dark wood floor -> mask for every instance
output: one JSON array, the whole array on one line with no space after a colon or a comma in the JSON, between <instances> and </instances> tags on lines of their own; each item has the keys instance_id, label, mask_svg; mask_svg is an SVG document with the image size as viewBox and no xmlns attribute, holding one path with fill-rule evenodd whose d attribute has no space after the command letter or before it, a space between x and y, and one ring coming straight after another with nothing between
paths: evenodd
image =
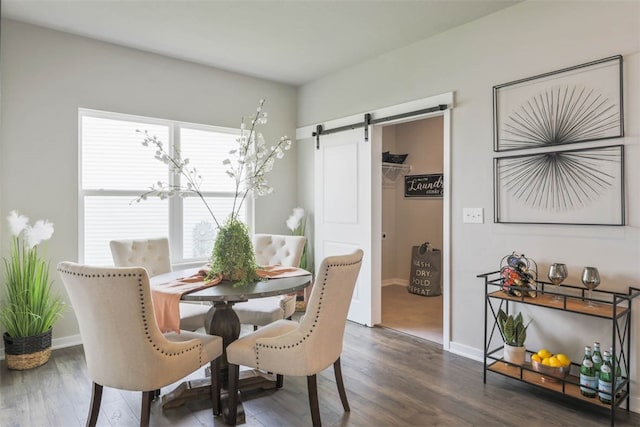
<instances>
[{"instance_id":1,"label":"dark wood floor","mask_svg":"<svg viewBox=\"0 0 640 427\"><path fill-rule=\"evenodd\" d=\"M318 384L321 415L324 426L424 426L429 425L466 426L603 426L609 423L608 412L580 404L491 373L485 386L482 381L482 364L441 350L441 346L389 329L364 327L349 323L346 330L342 362L343 374L351 409L350 413L343 412L331 367L319 375ZM82 347L54 350L51 360L44 366L28 371L8 371L4 363L0 364L0 426L43 427L71 427L84 425L90 398L90 382L87 378ZM284 389L245 395L246 426L311 426L311 421L307 404L306 378L286 377ZM139 424L140 394L106 389L98 426L135 426ZM213 419L205 400L162 413L156 401L152 407L151 426L224 426L220 419ZM640 426L640 415L627 413L620 410L615 425L626 426Z\"/></svg>"}]
</instances>

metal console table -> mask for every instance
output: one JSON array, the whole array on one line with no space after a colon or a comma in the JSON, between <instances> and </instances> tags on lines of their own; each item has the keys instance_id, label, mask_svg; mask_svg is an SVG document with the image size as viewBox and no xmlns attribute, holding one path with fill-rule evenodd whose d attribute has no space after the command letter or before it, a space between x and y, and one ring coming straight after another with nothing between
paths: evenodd
<instances>
[{"instance_id":1,"label":"metal console table","mask_svg":"<svg viewBox=\"0 0 640 427\"><path fill-rule=\"evenodd\" d=\"M503 291L503 281L498 270L477 275L485 282L484 333L484 358L483 381L487 381L487 372L492 372L576 399L610 411L611 426L614 426L616 409L626 402L626 411L629 411L630 361L631 343L630 345L632 300L640 295L640 288L628 287L628 294L594 289L592 298L587 298L587 288L562 284L563 293L554 292L550 283L536 280L535 298L528 297L524 291L520 297L510 295ZM603 404L599 399L584 397L580 391L579 375L581 363L572 363L569 376L565 378L548 377L534 370L530 362L518 365L505 361L502 356L504 345L497 324L497 314L500 308L509 313L510 307L517 304L524 304L599 318L611 322L611 341L616 358L623 372L622 381L614 387L611 405ZM587 307L586 303L591 300L597 307ZM554 295L560 295L560 301L553 300ZM532 289L515 287L522 291ZM527 349L528 354L534 353ZM614 378L614 385L618 379Z\"/></svg>"}]
</instances>

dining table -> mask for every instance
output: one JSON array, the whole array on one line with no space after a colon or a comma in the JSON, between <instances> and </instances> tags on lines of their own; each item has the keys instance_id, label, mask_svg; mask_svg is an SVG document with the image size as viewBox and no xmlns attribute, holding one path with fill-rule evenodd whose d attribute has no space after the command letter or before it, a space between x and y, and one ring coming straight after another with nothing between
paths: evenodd
<instances>
[{"instance_id":1,"label":"dining table","mask_svg":"<svg viewBox=\"0 0 640 427\"><path fill-rule=\"evenodd\" d=\"M224 280L213 286L186 292L180 296L179 300L212 304L203 326L208 334L220 336L223 340L223 353L219 362L222 388L222 401L224 409L227 400L228 370L226 347L240 336L241 328L239 318L233 309L234 305L251 299L295 293L303 290L312 283L312 275L308 271L300 269L290 269L274 277L240 285L233 282ZM206 398L210 396L211 379L205 378L186 381L162 397L162 409L177 407L196 399ZM264 389L276 388L276 375L258 370L241 370L239 386L239 392L257 388ZM151 277L150 281L152 293L164 285L186 278L192 277L202 271L202 267L176 270ZM238 424L244 423L244 414L241 399L238 399Z\"/></svg>"}]
</instances>

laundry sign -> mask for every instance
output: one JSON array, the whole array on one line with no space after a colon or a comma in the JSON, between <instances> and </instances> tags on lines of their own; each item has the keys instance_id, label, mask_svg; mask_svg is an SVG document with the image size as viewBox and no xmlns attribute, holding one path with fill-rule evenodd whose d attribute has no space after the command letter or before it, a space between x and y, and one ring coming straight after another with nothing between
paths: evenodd
<instances>
[{"instance_id":1,"label":"laundry sign","mask_svg":"<svg viewBox=\"0 0 640 427\"><path fill-rule=\"evenodd\" d=\"M405 175L404 194L405 197L416 197L439 198L443 197L443 174L426 174L422 175Z\"/></svg>"}]
</instances>

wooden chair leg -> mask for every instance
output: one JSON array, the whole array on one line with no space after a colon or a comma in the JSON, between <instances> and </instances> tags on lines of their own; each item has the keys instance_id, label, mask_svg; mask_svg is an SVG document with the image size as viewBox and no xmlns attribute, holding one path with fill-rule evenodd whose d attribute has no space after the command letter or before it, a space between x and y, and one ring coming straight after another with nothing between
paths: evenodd
<instances>
[{"instance_id":1,"label":"wooden chair leg","mask_svg":"<svg viewBox=\"0 0 640 427\"><path fill-rule=\"evenodd\" d=\"M343 382L343 379L341 370L340 357L334 363L334 372L339 393L343 407L345 412L350 412L350 409Z\"/></svg>"},{"instance_id":2,"label":"wooden chair leg","mask_svg":"<svg viewBox=\"0 0 640 427\"><path fill-rule=\"evenodd\" d=\"M253 325L253 331L257 331L258 329L258 325Z\"/></svg>"},{"instance_id":3,"label":"wooden chair leg","mask_svg":"<svg viewBox=\"0 0 640 427\"><path fill-rule=\"evenodd\" d=\"M148 427L150 422L150 413L151 403L155 394L155 390L151 391L144 391L142 394L142 399L140 419L140 427Z\"/></svg>"},{"instance_id":4,"label":"wooden chair leg","mask_svg":"<svg viewBox=\"0 0 640 427\"><path fill-rule=\"evenodd\" d=\"M279 389L283 387L284 376L280 374L276 374L276 389Z\"/></svg>"},{"instance_id":5,"label":"wooden chair leg","mask_svg":"<svg viewBox=\"0 0 640 427\"><path fill-rule=\"evenodd\" d=\"M239 378L239 365L229 364L228 365L228 404L226 409L227 411L225 419L225 423L228 425L235 426L237 422L238 388Z\"/></svg>"},{"instance_id":6,"label":"wooden chair leg","mask_svg":"<svg viewBox=\"0 0 640 427\"><path fill-rule=\"evenodd\" d=\"M307 376L307 383L309 399L310 408L312 420L313 427L320 427L321 425L318 397L317 388L317 380L316 375Z\"/></svg>"},{"instance_id":7,"label":"wooden chair leg","mask_svg":"<svg viewBox=\"0 0 640 427\"><path fill-rule=\"evenodd\" d=\"M221 379L219 363L219 359L217 358L210 362L211 380L211 396L213 407L213 412L214 416L221 414Z\"/></svg>"},{"instance_id":8,"label":"wooden chair leg","mask_svg":"<svg viewBox=\"0 0 640 427\"><path fill-rule=\"evenodd\" d=\"M92 384L92 391L90 408L87 420L86 427L94 427L96 426L100 408L103 389L103 386L94 382Z\"/></svg>"}]
</instances>

